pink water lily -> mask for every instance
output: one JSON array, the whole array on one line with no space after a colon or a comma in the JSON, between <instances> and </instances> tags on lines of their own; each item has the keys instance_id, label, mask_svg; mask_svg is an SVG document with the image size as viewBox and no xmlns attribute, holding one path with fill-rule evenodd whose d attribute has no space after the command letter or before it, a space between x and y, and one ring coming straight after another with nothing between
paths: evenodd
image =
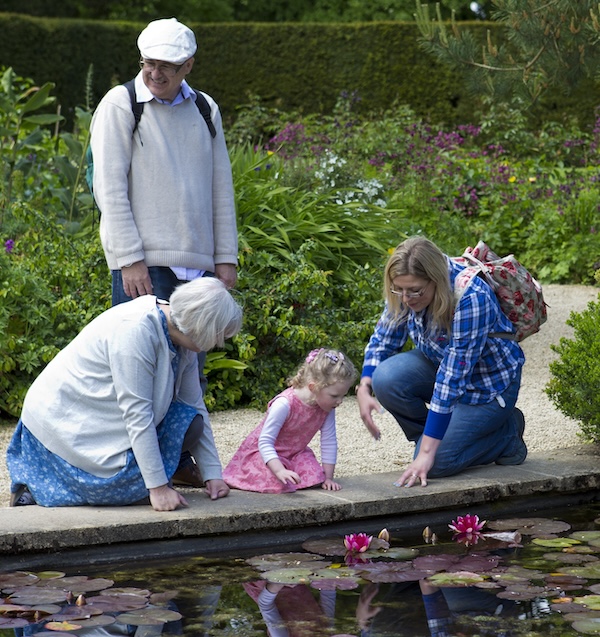
<instances>
[{"instance_id":1,"label":"pink water lily","mask_svg":"<svg viewBox=\"0 0 600 637\"><path fill-rule=\"evenodd\" d=\"M368 536L364 533L359 533L357 534L350 534L345 536L344 540L344 544L348 552L355 553L363 553L368 549L373 538L372 536Z\"/></svg>"},{"instance_id":2,"label":"pink water lily","mask_svg":"<svg viewBox=\"0 0 600 637\"><path fill-rule=\"evenodd\" d=\"M487 521L479 521L479 516L468 514L464 516L459 516L449 524L449 528L456 533L465 533L467 534L480 533Z\"/></svg>"},{"instance_id":3,"label":"pink water lily","mask_svg":"<svg viewBox=\"0 0 600 637\"><path fill-rule=\"evenodd\" d=\"M479 516L467 514L466 516L459 516L449 524L449 528L454 531L453 540L463 543L467 546L473 545L477 543L482 535L481 531L487 521L479 521Z\"/></svg>"}]
</instances>

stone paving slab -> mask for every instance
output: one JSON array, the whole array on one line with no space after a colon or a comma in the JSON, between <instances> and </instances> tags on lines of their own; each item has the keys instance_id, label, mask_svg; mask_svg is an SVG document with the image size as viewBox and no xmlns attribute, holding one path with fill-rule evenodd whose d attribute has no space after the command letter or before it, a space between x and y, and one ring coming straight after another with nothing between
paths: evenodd
<instances>
[{"instance_id":1,"label":"stone paving slab","mask_svg":"<svg viewBox=\"0 0 600 637\"><path fill-rule=\"evenodd\" d=\"M374 519L379 523L394 519L396 524L412 515L461 509L464 513L499 503L506 504L534 497L551 506L552 499L561 494L589 494L600 490L600 462L586 447L531 454L524 465L516 467L487 466L475 468L454 477L431 481L427 487L397 488L392 485L399 473L384 473L341 478L342 490L338 492L311 489L283 495L258 494L233 490L226 499L211 502L200 490L182 489L190 507L170 512L154 512L149 505L122 507L81 507L47 508L32 506L0 509L0 571L3 564L2 557L58 552L73 549L166 540L201 539L219 541L234 537L243 538L250 534L278 533L281 538L291 531L305 530L305 534L342 524L356 526Z\"/></svg>"}]
</instances>

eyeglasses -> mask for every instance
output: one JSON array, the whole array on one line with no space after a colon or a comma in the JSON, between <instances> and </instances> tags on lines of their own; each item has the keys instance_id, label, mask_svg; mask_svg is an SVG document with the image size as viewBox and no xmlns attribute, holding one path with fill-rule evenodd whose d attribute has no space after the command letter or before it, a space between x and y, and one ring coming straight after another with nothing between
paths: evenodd
<instances>
[{"instance_id":1,"label":"eyeglasses","mask_svg":"<svg viewBox=\"0 0 600 637\"><path fill-rule=\"evenodd\" d=\"M173 77L181 70L185 63L180 65L176 65L157 63L156 61L140 59L139 61L139 65L141 69L152 72L156 70L167 77Z\"/></svg>"},{"instance_id":2,"label":"eyeglasses","mask_svg":"<svg viewBox=\"0 0 600 637\"><path fill-rule=\"evenodd\" d=\"M414 299L422 297L424 294L431 281L430 281L420 290L412 292L408 292L403 290L398 290L391 286L390 287L390 292L394 295L401 297L405 297L409 299Z\"/></svg>"}]
</instances>

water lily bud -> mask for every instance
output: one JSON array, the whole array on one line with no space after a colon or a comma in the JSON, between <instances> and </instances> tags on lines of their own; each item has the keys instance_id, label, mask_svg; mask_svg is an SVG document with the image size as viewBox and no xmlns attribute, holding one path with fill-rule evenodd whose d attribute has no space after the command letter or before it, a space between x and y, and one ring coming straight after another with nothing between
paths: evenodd
<instances>
[{"instance_id":1,"label":"water lily bud","mask_svg":"<svg viewBox=\"0 0 600 637\"><path fill-rule=\"evenodd\" d=\"M390 541L390 535L386 527L379 532L378 537L378 538L388 542Z\"/></svg>"},{"instance_id":2,"label":"water lily bud","mask_svg":"<svg viewBox=\"0 0 600 637\"><path fill-rule=\"evenodd\" d=\"M429 526L427 526L423 531L423 538L426 543L430 543L433 532Z\"/></svg>"},{"instance_id":3,"label":"water lily bud","mask_svg":"<svg viewBox=\"0 0 600 637\"><path fill-rule=\"evenodd\" d=\"M82 594L81 594L77 597L76 604L78 606L82 606L87 604L87 602L85 596Z\"/></svg>"}]
</instances>

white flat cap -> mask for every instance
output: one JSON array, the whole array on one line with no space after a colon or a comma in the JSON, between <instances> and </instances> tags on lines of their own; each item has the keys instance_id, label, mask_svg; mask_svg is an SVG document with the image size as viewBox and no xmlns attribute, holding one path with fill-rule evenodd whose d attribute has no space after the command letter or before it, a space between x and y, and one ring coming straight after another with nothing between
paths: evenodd
<instances>
[{"instance_id":1,"label":"white flat cap","mask_svg":"<svg viewBox=\"0 0 600 637\"><path fill-rule=\"evenodd\" d=\"M197 49L195 36L191 29L179 22L174 18L151 21L138 37L137 43L141 56L146 59L165 61L175 64L181 64L194 55Z\"/></svg>"}]
</instances>

